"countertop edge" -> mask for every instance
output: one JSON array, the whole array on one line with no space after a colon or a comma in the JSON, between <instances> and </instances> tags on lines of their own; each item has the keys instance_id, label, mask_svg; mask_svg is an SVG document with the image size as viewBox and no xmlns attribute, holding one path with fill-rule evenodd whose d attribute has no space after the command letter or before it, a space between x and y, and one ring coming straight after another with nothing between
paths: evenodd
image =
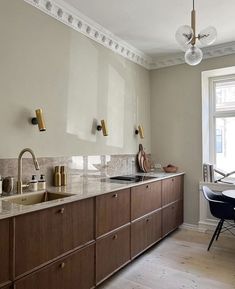
<instances>
[{"instance_id":1,"label":"countertop edge","mask_svg":"<svg viewBox=\"0 0 235 289\"><path fill-rule=\"evenodd\" d=\"M112 188L102 192L98 193L93 190L89 191L85 194L77 194L72 190L76 190L78 185L77 183L73 185L66 187L48 187L46 191L50 193L54 193L73 194L73 195L65 198L51 201L34 205L30 205L24 206L10 203L6 200L10 197L1 197L0 202L0 220L6 219L21 215L38 211L54 207L59 206L78 201L96 197L102 195L138 186L178 176L185 175L185 172L181 172L177 173L170 173L166 174L166 173L162 176L151 179L144 181L136 183L126 184L115 184ZM101 179L94 181L91 180L90 183L95 185L102 184ZM154 173L137 173L138 175L147 176L154 176ZM9 205L9 209L3 209L4 205ZM31 192L26 194L35 194Z\"/></svg>"}]
</instances>

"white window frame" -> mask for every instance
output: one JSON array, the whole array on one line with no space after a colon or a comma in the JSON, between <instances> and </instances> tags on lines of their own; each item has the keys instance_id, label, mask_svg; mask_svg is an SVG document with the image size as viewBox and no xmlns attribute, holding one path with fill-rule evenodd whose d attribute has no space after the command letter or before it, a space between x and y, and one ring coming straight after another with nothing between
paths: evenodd
<instances>
[{"instance_id":1,"label":"white window frame","mask_svg":"<svg viewBox=\"0 0 235 289\"><path fill-rule=\"evenodd\" d=\"M215 164L215 133L214 135L215 127L215 121L216 117L221 116L235 116L235 111L225 112L215 112L215 105L212 98L213 92L214 87L216 82L228 79L235 79L235 66L230 67L206 71L202 72L202 163L208 163Z\"/></svg>"},{"instance_id":2,"label":"white window frame","mask_svg":"<svg viewBox=\"0 0 235 289\"><path fill-rule=\"evenodd\" d=\"M221 83L233 81L235 82L235 74L231 74L229 75L225 75L217 77L213 77L209 78L209 155L210 163L215 164L216 164L216 133L215 135L216 127L216 120L217 118L226 117L235 117L235 110L225 111L219 111L221 112L216 111L216 107L215 100L216 93L215 88L216 88L216 84L221 82Z\"/></svg>"}]
</instances>

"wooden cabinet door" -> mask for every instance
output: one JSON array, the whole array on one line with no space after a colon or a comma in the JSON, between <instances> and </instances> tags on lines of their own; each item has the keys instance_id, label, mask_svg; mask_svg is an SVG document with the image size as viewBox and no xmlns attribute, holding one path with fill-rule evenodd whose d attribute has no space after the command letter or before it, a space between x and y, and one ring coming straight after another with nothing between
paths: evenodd
<instances>
[{"instance_id":1,"label":"wooden cabinet door","mask_svg":"<svg viewBox=\"0 0 235 289\"><path fill-rule=\"evenodd\" d=\"M51 260L72 249L74 249L83 245L94 239L94 199L87 199L85 200L79 201L48 209L15 217L15 274L18 276Z\"/></svg>"},{"instance_id":2,"label":"wooden cabinet door","mask_svg":"<svg viewBox=\"0 0 235 289\"><path fill-rule=\"evenodd\" d=\"M183 223L183 203L182 201L178 201L162 209L162 224L163 236L167 235L167 234L175 229L180 225Z\"/></svg>"},{"instance_id":3,"label":"wooden cabinet door","mask_svg":"<svg viewBox=\"0 0 235 289\"><path fill-rule=\"evenodd\" d=\"M133 220L151 212L161 207L161 181L155 181L157 182L150 183L143 185L141 185L131 188L131 219Z\"/></svg>"},{"instance_id":4,"label":"wooden cabinet door","mask_svg":"<svg viewBox=\"0 0 235 289\"><path fill-rule=\"evenodd\" d=\"M175 178L173 177L168 179L162 180L162 205L164 206L175 201L176 201L175 188L174 190L175 182Z\"/></svg>"},{"instance_id":5,"label":"wooden cabinet door","mask_svg":"<svg viewBox=\"0 0 235 289\"><path fill-rule=\"evenodd\" d=\"M11 265L10 258L10 241L11 243L10 236L10 219L3 219L5 220L0 220L0 286L6 282L10 280L10 263Z\"/></svg>"},{"instance_id":6,"label":"wooden cabinet door","mask_svg":"<svg viewBox=\"0 0 235 289\"><path fill-rule=\"evenodd\" d=\"M164 206L178 200L182 200L183 198L183 176L176 176L178 177L173 177L162 181L162 205Z\"/></svg>"},{"instance_id":7,"label":"wooden cabinet door","mask_svg":"<svg viewBox=\"0 0 235 289\"><path fill-rule=\"evenodd\" d=\"M184 176L182 175L183 176L178 176L173 179L175 179L174 184L174 193L176 197L176 200L183 200L184 186Z\"/></svg>"},{"instance_id":8,"label":"wooden cabinet door","mask_svg":"<svg viewBox=\"0 0 235 289\"><path fill-rule=\"evenodd\" d=\"M13 287L9 285L10 286L0 287L0 289L12 289Z\"/></svg>"},{"instance_id":9,"label":"wooden cabinet door","mask_svg":"<svg viewBox=\"0 0 235 289\"><path fill-rule=\"evenodd\" d=\"M130 224L127 227L120 229L109 235L96 241L96 284L110 275L130 260Z\"/></svg>"},{"instance_id":10,"label":"wooden cabinet door","mask_svg":"<svg viewBox=\"0 0 235 289\"><path fill-rule=\"evenodd\" d=\"M184 217L184 213L182 212L184 212L183 207L183 200L181 200L176 203L177 209L177 219L176 217L177 222L177 226L179 226L183 224Z\"/></svg>"},{"instance_id":11,"label":"wooden cabinet door","mask_svg":"<svg viewBox=\"0 0 235 289\"><path fill-rule=\"evenodd\" d=\"M162 238L162 215L161 210L158 211L153 213L139 220L138 220L131 224L131 255L132 259L134 257L143 251L148 247Z\"/></svg>"},{"instance_id":12,"label":"wooden cabinet door","mask_svg":"<svg viewBox=\"0 0 235 289\"><path fill-rule=\"evenodd\" d=\"M44 268L21 279L15 283L15 289L89 289L94 287L95 276L94 275L94 245L89 245L89 246L73 253L67 257L64 258L52 264L45 267Z\"/></svg>"},{"instance_id":13,"label":"wooden cabinet door","mask_svg":"<svg viewBox=\"0 0 235 289\"><path fill-rule=\"evenodd\" d=\"M100 236L104 234L130 222L130 189L127 189L119 191L103 195L96 198L96 237Z\"/></svg>"}]
</instances>

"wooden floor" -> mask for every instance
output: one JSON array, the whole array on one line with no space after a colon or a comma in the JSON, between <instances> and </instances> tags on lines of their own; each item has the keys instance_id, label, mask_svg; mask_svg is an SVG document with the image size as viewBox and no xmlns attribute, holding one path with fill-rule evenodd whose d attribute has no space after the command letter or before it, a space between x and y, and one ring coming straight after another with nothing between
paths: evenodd
<instances>
[{"instance_id":1,"label":"wooden floor","mask_svg":"<svg viewBox=\"0 0 235 289\"><path fill-rule=\"evenodd\" d=\"M191 289L235 289L235 237L231 237L221 236L219 240L212 245L210 252L207 252L207 247L211 234L200 233L188 230L184 230L180 229L172 234L161 242L145 253L114 276L101 285L98 289Z\"/></svg>"}]
</instances>

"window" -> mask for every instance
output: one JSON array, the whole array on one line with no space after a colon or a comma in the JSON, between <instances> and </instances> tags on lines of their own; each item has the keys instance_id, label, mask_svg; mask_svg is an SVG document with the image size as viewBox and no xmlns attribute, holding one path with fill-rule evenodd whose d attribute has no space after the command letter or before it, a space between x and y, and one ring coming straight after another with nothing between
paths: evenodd
<instances>
[{"instance_id":1,"label":"window","mask_svg":"<svg viewBox=\"0 0 235 289\"><path fill-rule=\"evenodd\" d=\"M209 83L209 148L210 162L215 164L217 168L224 170L228 172L235 170L235 75L226 75L228 76L210 78Z\"/></svg>"}]
</instances>

